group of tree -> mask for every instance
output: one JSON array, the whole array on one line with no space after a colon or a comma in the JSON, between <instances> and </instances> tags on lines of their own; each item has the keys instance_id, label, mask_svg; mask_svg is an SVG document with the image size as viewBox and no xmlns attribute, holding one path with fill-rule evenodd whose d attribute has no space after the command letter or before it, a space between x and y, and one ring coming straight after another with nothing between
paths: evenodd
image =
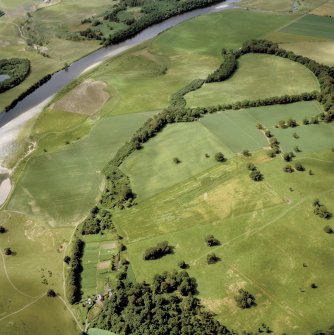
<instances>
[{"instance_id":1,"label":"group of tree","mask_svg":"<svg viewBox=\"0 0 334 335\"><path fill-rule=\"evenodd\" d=\"M212 235L207 235L205 238L205 242L209 247L216 246L220 245L220 241Z\"/></svg>"},{"instance_id":2,"label":"group of tree","mask_svg":"<svg viewBox=\"0 0 334 335\"><path fill-rule=\"evenodd\" d=\"M84 235L93 234L97 234L101 232L101 231L108 230L112 227L113 223L112 222L112 216L109 210L101 209L97 206L94 206L91 210L89 215L83 222L81 226L81 233Z\"/></svg>"},{"instance_id":3,"label":"group of tree","mask_svg":"<svg viewBox=\"0 0 334 335\"><path fill-rule=\"evenodd\" d=\"M280 120L278 123L277 127L279 127L283 129L285 129L291 127L289 128L294 128L298 126L298 124L296 120L291 118L286 121L284 120Z\"/></svg>"},{"instance_id":4,"label":"group of tree","mask_svg":"<svg viewBox=\"0 0 334 335\"><path fill-rule=\"evenodd\" d=\"M223 61L219 67L219 68L214 71L213 73L209 74L206 80L207 83L218 82L224 81L225 80L231 77L233 73L237 70L238 62L237 64L237 59L233 53L234 52L229 52L224 49L223 50L222 54L223 56Z\"/></svg>"},{"instance_id":5,"label":"group of tree","mask_svg":"<svg viewBox=\"0 0 334 335\"><path fill-rule=\"evenodd\" d=\"M143 258L145 260L155 260L161 258L166 255L173 253L173 246L170 246L167 241L165 241L158 243L155 247L151 247L147 249L144 253Z\"/></svg>"},{"instance_id":6,"label":"group of tree","mask_svg":"<svg viewBox=\"0 0 334 335\"><path fill-rule=\"evenodd\" d=\"M72 304L79 302L81 299L82 292L81 291L81 273L83 269L82 264L82 259L84 248L84 242L76 236L72 243L72 250L71 255L69 258L69 267L67 272L66 281L66 287L67 297L68 301Z\"/></svg>"},{"instance_id":7,"label":"group of tree","mask_svg":"<svg viewBox=\"0 0 334 335\"><path fill-rule=\"evenodd\" d=\"M21 58L12 58L10 59L0 59L0 75L8 75L9 78L2 81L0 81L0 93L4 92L18 85L27 78L30 72L30 63L29 59Z\"/></svg>"},{"instance_id":8,"label":"group of tree","mask_svg":"<svg viewBox=\"0 0 334 335\"><path fill-rule=\"evenodd\" d=\"M210 264L214 264L218 262L219 260L220 262L220 258L214 253L211 253L207 255L207 262L210 266Z\"/></svg>"},{"instance_id":9,"label":"group of tree","mask_svg":"<svg viewBox=\"0 0 334 335\"><path fill-rule=\"evenodd\" d=\"M331 218L332 215L324 204L323 206L318 199L317 199L313 201L313 210L314 214L315 214L321 218L327 219Z\"/></svg>"},{"instance_id":10,"label":"group of tree","mask_svg":"<svg viewBox=\"0 0 334 335\"><path fill-rule=\"evenodd\" d=\"M283 154L283 159L288 162L292 161L292 160L295 156L296 155L292 152L287 152Z\"/></svg>"},{"instance_id":11,"label":"group of tree","mask_svg":"<svg viewBox=\"0 0 334 335\"><path fill-rule=\"evenodd\" d=\"M187 272L183 271L178 273L156 275L153 280L152 284L142 283L133 283L125 279L118 281L111 297L105 301L101 311L92 321L90 326L111 331L121 335L131 334L178 335L207 335L211 334L220 335L231 335L236 333L230 331L218 321L215 319L213 314L208 311L201 305L199 300L196 296L196 289L197 285L194 278L190 278Z\"/></svg>"},{"instance_id":12,"label":"group of tree","mask_svg":"<svg viewBox=\"0 0 334 335\"><path fill-rule=\"evenodd\" d=\"M239 289L238 292L238 294L234 297L238 307L242 308L243 309L252 308L250 307L256 306L255 298L252 294L247 291L243 289Z\"/></svg>"},{"instance_id":13,"label":"group of tree","mask_svg":"<svg viewBox=\"0 0 334 335\"><path fill-rule=\"evenodd\" d=\"M263 175L257 168L253 163L249 163L248 165L247 163L247 168L250 172L249 173L249 177L254 181L259 182L257 181L262 181L264 177L263 176Z\"/></svg>"}]
</instances>

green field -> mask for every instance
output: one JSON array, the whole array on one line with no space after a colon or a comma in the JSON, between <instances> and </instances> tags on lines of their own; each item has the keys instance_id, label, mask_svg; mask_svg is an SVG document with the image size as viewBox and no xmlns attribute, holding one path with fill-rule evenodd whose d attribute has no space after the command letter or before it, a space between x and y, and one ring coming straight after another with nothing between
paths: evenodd
<instances>
[{"instance_id":1,"label":"green field","mask_svg":"<svg viewBox=\"0 0 334 335\"><path fill-rule=\"evenodd\" d=\"M207 106L221 104L232 103L244 100L255 100L275 96L299 94L305 92L310 92L314 90L319 90L319 85L314 75L302 65L286 59L275 56L258 54L249 54L239 58L239 66L235 74L228 80L223 82L204 84L201 88L186 95L187 104L191 107L196 106Z\"/></svg>"},{"instance_id":2,"label":"green field","mask_svg":"<svg viewBox=\"0 0 334 335\"><path fill-rule=\"evenodd\" d=\"M134 190L138 195L139 199L150 197L165 189L218 164L214 158L215 153L221 151L228 158L245 150L255 151L268 146L266 138L256 127L256 123L261 123L269 129L274 129L273 126L277 124L279 120L293 118L301 122L304 117L310 117L318 114L321 109L319 104L314 102L301 102L292 104L253 108L245 110L219 112L215 114L207 115L198 122L170 125L157 136L144 145L143 149L132 154L122 166L122 170L130 177ZM316 145L321 149L326 141L324 148L328 148L331 142L329 137L324 135L319 142L310 140L309 144L305 143L305 147L312 145L309 150ZM280 132L276 128L278 140L289 140L294 143L292 135L296 130L290 131L286 129ZM176 165L173 161L174 157L180 158L181 163ZM323 125L316 129L322 129ZM206 158L205 154L211 156Z\"/></svg>"},{"instance_id":3,"label":"green field","mask_svg":"<svg viewBox=\"0 0 334 335\"><path fill-rule=\"evenodd\" d=\"M327 39L334 40L334 29L333 31L334 18L330 17L310 15L307 15L280 30L283 32L299 35L311 36Z\"/></svg>"},{"instance_id":4,"label":"green field","mask_svg":"<svg viewBox=\"0 0 334 335\"><path fill-rule=\"evenodd\" d=\"M151 114L144 113L131 116L121 116L105 118L98 121L87 136L65 146L65 140L70 139L62 134L51 134L43 139L39 155L33 156L28 162L18 181L8 205L9 209L35 215L45 220L52 226L71 226L82 219L97 200L103 186L101 170L112 157L118 149L130 136ZM59 145L59 136L62 140L62 148L52 152L48 145ZM51 152L43 152L44 147Z\"/></svg>"},{"instance_id":5,"label":"green field","mask_svg":"<svg viewBox=\"0 0 334 335\"><path fill-rule=\"evenodd\" d=\"M90 328L88 332L88 335L116 335L116 334L111 332L95 328Z\"/></svg>"},{"instance_id":6,"label":"green field","mask_svg":"<svg viewBox=\"0 0 334 335\"><path fill-rule=\"evenodd\" d=\"M68 241L71 233L71 229L51 229L43 222L33 217L10 211L0 211L1 224L9 230L0 236L0 320L1 334L33 334L40 335L45 334L45 328L51 335L62 334L75 334L77 329L71 317L60 298L47 298L46 293L49 288L54 289L64 299L62 283L62 251ZM3 256L2 250L10 246L14 251L16 256Z\"/></svg>"},{"instance_id":7,"label":"green field","mask_svg":"<svg viewBox=\"0 0 334 335\"><path fill-rule=\"evenodd\" d=\"M178 261L183 260L190 264L189 273L197 279L200 299L222 323L239 332L245 329L256 331L263 321L278 334L309 335L315 330L328 328L332 324L333 296L333 237L322 230L326 223L334 226L333 219L325 221L312 214L312 202L316 197L333 212L334 155L332 151L333 126L324 124L285 129L273 128L278 121L294 117L300 123L305 116L310 117L323 110L317 102L303 102L293 104L228 111L207 115L196 122L168 125L164 130L127 158L121 168L130 178L139 203L130 209L113 212L113 219L127 249L122 255L131 262L127 275L131 281L151 280L156 273L176 269ZM5 335L22 334L77 334L74 317L82 311L82 306L73 309L74 315L69 313L60 298L54 299L43 297L48 288L53 288L63 298L63 259L75 224L80 222L96 202L104 186L101 171L117 150L147 118L167 106L171 95L194 79L204 78L219 65L221 48L239 48L244 41L254 38L264 38L270 34L298 36L277 31L294 20L297 16L239 10L233 10L192 19L121 55L102 64L84 75L55 98L55 102L83 80L91 78L105 82L110 98L98 113L92 116L53 110L51 105L40 115L31 133L30 140L36 142L36 149L29 159L23 161L14 176L15 187L5 210L0 211L0 221L10 230L0 237L0 249L10 246L18 253L0 264L0 326ZM309 91L319 88L314 76L305 68L288 60L265 55L248 55L240 58L240 67L234 76L224 83L205 85L202 89L187 96L206 93L195 101L200 105L223 103L222 99L238 100ZM34 53L36 71L29 79L57 66L87 49L96 47L96 43L75 44L56 37L64 31L63 18L75 31L81 15L99 14L106 0L81 5L71 0L66 0L35 13L37 28L50 37L52 58L39 63L41 56ZM106 282L117 274L110 271L110 257L118 251L115 235L108 234L85 237L82 282L84 298L104 291ZM315 173L301 172L285 173L281 170L286 163L280 156L270 160L262 149L267 146L267 140L255 126L260 121L276 135L284 151L291 151L296 144L302 149L291 165L298 161ZM142 256L145 249L167 239L175 248L175 253L156 261L144 262ZM238 288L245 288L256 296L257 307L240 311L233 300ZM0 44L8 55L17 51L17 45L6 44L6 30L13 34L15 26L9 23L0 28ZM256 183L249 178L246 164L252 161L264 175L264 181ZM214 234L223 244L212 249L206 246L204 239L207 234ZM205 258L212 250L222 259L219 263L209 266ZM223 163L216 162L213 155L221 150L228 159ZM89 329L89 335L105 334L105 331ZM250 158L240 154L245 148L253 152ZM27 53L21 39L19 43L23 54ZM260 6L267 5L261 0L253 0ZM312 282L317 283L318 289L309 288ZM172 160L176 157L182 162L176 165ZM292 133L297 132L300 138L294 139ZM27 2L26 7L31 8L32 2ZM287 6L287 0L279 6Z\"/></svg>"},{"instance_id":8,"label":"green field","mask_svg":"<svg viewBox=\"0 0 334 335\"><path fill-rule=\"evenodd\" d=\"M300 155L298 159L308 168L316 171L314 176L298 172L287 174L281 170L285 163L279 158L269 161L257 156L252 158L265 176L264 182L256 183L249 180L245 158L233 158L225 165L214 167L145 201L116 217L117 225L126 239L133 270L138 280L150 280L155 273L176 269L178 261L183 260L190 264L189 273L198 280L200 296L204 304L217 314L222 323L239 331L246 329L256 329L263 321L278 333L294 330L294 334L311 334L315 329L328 327L332 322L331 310L334 306L329 294L334 288L331 278L330 264L333 260L332 237L323 232L324 225L330 223L314 216L311 205L313 198L318 197L331 208L334 192L332 187L334 155L328 151L312 157ZM143 261L142 256L146 249L165 239L175 247L175 253L156 261ZM239 287L244 287L256 296L258 307L243 312L235 306L233 297ZM215 248L208 248L204 242L204 237L212 232L223 244ZM206 255L213 251L223 260L215 265L206 265ZM315 281L319 287L316 291L309 287Z\"/></svg>"},{"instance_id":9,"label":"green field","mask_svg":"<svg viewBox=\"0 0 334 335\"><path fill-rule=\"evenodd\" d=\"M239 48L243 42L249 39L262 37L267 33L293 20L290 16L280 16L271 14L253 13L237 10L227 12L208 15L195 18L181 24L161 34L152 40L118 57L103 64L91 72L90 77L108 83L111 98L103 109L103 113L121 114L161 109L167 106L170 96L176 91L195 79L204 78L218 66L221 61L220 52L221 48ZM247 29L239 25L240 20L247 24Z\"/></svg>"}]
</instances>

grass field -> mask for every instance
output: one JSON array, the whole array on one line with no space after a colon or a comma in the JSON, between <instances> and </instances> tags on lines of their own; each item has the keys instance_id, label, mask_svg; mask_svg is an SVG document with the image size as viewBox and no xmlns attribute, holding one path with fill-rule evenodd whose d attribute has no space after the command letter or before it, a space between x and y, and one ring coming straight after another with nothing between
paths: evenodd
<instances>
[{"instance_id":1,"label":"grass field","mask_svg":"<svg viewBox=\"0 0 334 335\"><path fill-rule=\"evenodd\" d=\"M258 38L271 31L278 28L292 20L291 16L280 16L271 14L253 13L237 10L198 17L183 23L161 34L151 41L146 43L123 55L101 65L88 76L106 82L109 86L110 99L103 109L103 113L121 114L161 109L167 106L170 95L194 79L204 78L220 64L220 51L222 47L231 48L239 47L245 41L252 38ZM246 29L238 24L240 19L249 27Z\"/></svg>"},{"instance_id":2,"label":"grass field","mask_svg":"<svg viewBox=\"0 0 334 335\"><path fill-rule=\"evenodd\" d=\"M330 1L326 1L324 4L317 8L312 11L311 14L322 16L334 16L334 1L332 0L328 0Z\"/></svg>"},{"instance_id":3,"label":"grass field","mask_svg":"<svg viewBox=\"0 0 334 335\"><path fill-rule=\"evenodd\" d=\"M307 15L280 30L283 32L292 33L298 35L312 36L321 38L325 39L334 40L334 29L333 31L334 18L330 17L326 17L311 15Z\"/></svg>"},{"instance_id":4,"label":"grass field","mask_svg":"<svg viewBox=\"0 0 334 335\"><path fill-rule=\"evenodd\" d=\"M287 120L292 117L301 122L304 117L310 117L319 113L321 109L319 104L315 102L301 102L293 104L254 108L236 111L227 111L205 116L198 122L170 125L157 136L146 143L143 149L132 154L122 166L122 170L130 177L134 190L138 195L139 199L150 197L165 189L220 163L215 162L214 153L221 151L229 158L246 149L253 151L269 146L265 136L256 128L256 123L261 123L271 130L281 120ZM293 131L283 130L277 134L279 139L286 140L294 143L292 134L299 129ZM322 141L315 141L313 145L321 149L323 144L327 143L324 148L328 148L331 142L330 137L324 135ZM176 157L181 160L181 164L175 164L172 159ZM300 138L301 150L303 145ZM305 143L305 148L309 145ZM209 154L209 158L204 155ZM313 143L310 139L309 144Z\"/></svg>"},{"instance_id":5,"label":"grass field","mask_svg":"<svg viewBox=\"0 0 334 335\"><path fill-rule=\"evenodd\" d=\"M204 84L201 88L186 95L187 105L191 107L196 106L207 106L228 103L233 103L238 101L247 100L263 99L263 98L288 94L297 94L305 92L310 92L314 90L319 90L319 85L314 75L308 69L301 65L292 61L275 56L258 54L251 54L240 57L239 61L239 66L235 74L228 80L223 82Z\"/></svg>"},{"instance_id":6,"label":"grass field","mask_svg":"<svg viewBox=\"0 0 334 335\"><path fill-rule=\"evenodd\" d=\"M130 136L151 114L144 113L131 116L122 116L106 118L99 120L87 136L66 146L64 140L71 139L63 134L51 134L45 137L40 143L40 151L33 157L29 161L15 188L8 206L9 209L16 210L35 215L45 220L52 226L71 226L85 215L97 200L103 186L101 170L117 150ZM49 147L60 145L59 136L62 141L62 148L52 151ZM43 152L47 148L50 152Z\"/></svg>"},{"instance_id":7,"label":"grass field","mask_svg":"<svg viewBox=\"0 0 334 335\"><path fill-rule=\"evenodd\" d=\"M51 299L45 296L47 289L52 288L63 297L62 284L62 251L68 241L71 233L71 229L64 229L52 230L44 223L31 216L27 216L16 212L6 211L0 211L0 222L9 230L0 236L0 247L1 251L0 266L0 320L1 334L45 334L45 328L53 335L61 333L74 334L77 330L61 299L57 298ZM16 256L3 256L2 250L10 246L14 251Z\"/></svg>"},{"instance_id":8,"label":"grass field","mask_svg":"<svg viewBox=\"0 0 334 335\"><path fill-rule=\"evenodd\" d=\"M88 335L116 335L116 334L111 332L95 328L90 328L88 332Z\"/></svg>"},{"instance_id":9,"label":"grass field","mask_svg":"<svg viewBox=\"0 0 334 335\"><path fill-rule=\"evenodd\" d=\"M114 219L126 240L133 270L138 280L151 280L155 273L177 268L178 261L183 260L190 265L189 273L197 278L202 302L216 313L222 322L238 331L245 329L255 330L263 321L278 333L289 332L292 328L294 334L311 334L315 329L329 327L332 322L331 310L334 306L329 293L334 291L330 264L333 260L332 236L323 233L324 225L330 223L316 217L312 212L312 201L316 196L333 209L334 190L331 186L334 179L333 169L334 157L330 150L312 156L301 154L297 157L306 167L316 171L312 177L305 173L286 174L281 170L285 162L280 158L269 160L257 155L251 158L264 174L264 181L256 184L249 179L245 159L240 157L232 158L226 165L216 166L143 202ZM156 261L143 261L142 254L149 247L165 239L175 247L175 253ZM245 288L256 296L258 306L245 312L236 307L233 297L239 287ZM221 241L221 246L209 249L204 242L204 237L211 233ZM223 260L214 265L206 265L206 255L213 251ZM310 289L311 282L317 282L319 289Z\"/></svg>"}]
</instances>

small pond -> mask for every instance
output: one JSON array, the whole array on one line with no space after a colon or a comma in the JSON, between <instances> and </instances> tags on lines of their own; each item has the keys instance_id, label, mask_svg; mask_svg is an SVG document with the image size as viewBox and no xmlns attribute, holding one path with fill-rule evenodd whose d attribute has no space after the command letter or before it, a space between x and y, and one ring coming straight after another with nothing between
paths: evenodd
<instances>
[{"instance_id":1,"label":"small pond","mask_svg":"<svg viewBox=\"0 0 334 335\"><path fill-rule=\"evenodd\" d=\"M5 80L11 78L6 74L0 74L0 82L1 82Z\"/></svg>"}]
</instances>

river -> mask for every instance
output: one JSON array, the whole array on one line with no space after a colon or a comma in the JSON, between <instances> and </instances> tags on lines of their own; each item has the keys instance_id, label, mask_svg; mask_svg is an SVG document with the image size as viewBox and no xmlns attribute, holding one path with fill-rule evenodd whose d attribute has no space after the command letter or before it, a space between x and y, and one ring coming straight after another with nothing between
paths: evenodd
<instances>
[{"instance_id":1,"label":"river","mask_svg":"<svg viewBox=\"0 0 334 335\"><path fill-rule=\"evenodd\" d=\"M31 120L39 114L57 92L71 82L81 74L93 68L102 62L115 56L156 36L162 32L180 23L197 16L222 11L227 9L231 9L238 0L227 0L208 7L198 9L178 15L145 29L134 37L126 40L118 44L96 50L96 51L72 63L66 71L62 70L54 74L50 80L22 100L12 109L6 113L0 113L0 168L8 159L15 149L15 142L20 132L27 124ZM4 182L0 185L0 206L6 199L10 192L9 181L5 182L6 187L1 187Z\"/></svg>"}]
</instances>

